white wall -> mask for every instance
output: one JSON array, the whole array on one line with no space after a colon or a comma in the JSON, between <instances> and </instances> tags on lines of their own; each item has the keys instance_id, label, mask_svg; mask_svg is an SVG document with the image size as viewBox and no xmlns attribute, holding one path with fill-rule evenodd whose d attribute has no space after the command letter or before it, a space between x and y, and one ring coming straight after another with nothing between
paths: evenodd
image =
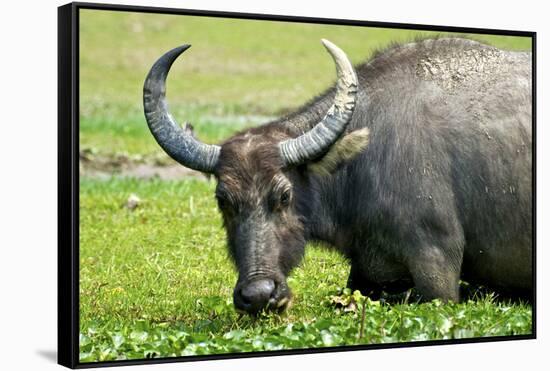
<instances>
[{"instance_id":1,"label":"white wall","mask_svg":"<svg viewBox=\"0 0 550 371\"><path fill-rule=\"evenodd\" d=\"M1 370L47 370L57 367L53 360L56 344L56 60L57 6L64 3L51 0L16 1L2 2L0 27L2 42L0 46L0 103L0 275L0 334ZM544 115L548 77L542 66L547 66L549 23L543 1L482 1L478 0L434 1L395 0L385 1L354 1L350 0L302 2L295 0L254 1L250 0L218 0L160 1L117 1L129 4L321 17L458 26L529 30L538 31L538 144L538 272L539 300L538 309L539 339L535 341L510 342L369 351L202 362L198 364L171 364L153 366L165 370L191 370L199 367L205 371L222 369L235 370L258 368L269 370L306 369L398 369L446 370L483 369L516 370L542 369L537 363L550 359L543 349L550 349L549 328L545 313L549 313L548 294L539 289L548 287L550 269L543 269L549 263L545 245L550 241L548 219L544 217L550 203L545 193L550 186L548 175L549 146L543 145L550 138Z\"/></svg>"}]
</instances>

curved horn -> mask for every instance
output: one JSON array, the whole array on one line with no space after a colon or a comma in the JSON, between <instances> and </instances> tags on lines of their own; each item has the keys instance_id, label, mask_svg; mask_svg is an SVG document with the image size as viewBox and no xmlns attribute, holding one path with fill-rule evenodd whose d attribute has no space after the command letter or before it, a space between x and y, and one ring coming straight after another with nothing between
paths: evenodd
<instances>
[{"instance_id":1,"label":"curved horn","mask_svg":"<svg viewBox=\"0 0 550 371\"><path fill-rule=\"evenodd\" d=\"M336 86L336 92L333 104L321 122L307 132L296 138L284 141L279 144L279 148L282 159L285 166L298 165L314 159L325 153L344 131L352 116L355 106L358 81L355 71L351 63L344 52L339 48L328 40L322 39L323 44L334 60L336 67L338 79Z\"/></svg>"},{"instance_id":2,"label":"curved horn","mask_svg":"<svg viewBox=\"0 0 550 371\"><path fill-rule=\"evenodd\" d=\"M184 45L171 50L158 59L152 67L144 83L143 94L144 113L150 130L156 140L166 153L176 161L187 167L207 173L213 172L219 157L220 147L216 145L208 145L199 141L178 125L169 112L165 97L166 89L166 78L171 66L177 57L191 46Z\"/></svg>"}]
</instances>

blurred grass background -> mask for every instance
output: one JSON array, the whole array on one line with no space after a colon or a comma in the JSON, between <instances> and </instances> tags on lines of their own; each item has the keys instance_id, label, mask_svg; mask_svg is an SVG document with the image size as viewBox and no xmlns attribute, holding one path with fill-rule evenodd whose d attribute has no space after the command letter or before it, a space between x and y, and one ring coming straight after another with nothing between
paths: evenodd
<instances>
[{"instance_id":1,"label":"blurred grass background","mask_svg":"<svg viewBox=\"0 0 550 371\"><path fill-rule=\"evenodd\" d=\"M194 125L198 137L207 142L218 142L244 127L261 124L273 117L296 108L324 90L334 81L335 76L333 62L319 42L321 38L327 38L341 47L355 64L365 61L373 52L393 42L407 42L419 36L435 35L440 33L406 30L264 21L90 10L80 10L80 46L81 148L90 148L102 154L121 153L164 156L148 131L143 115L142 102L142 88L145 77L155 60L168 50L183 43L193 45L175 63L168 78L168 98L172 112L179 122L189 121ZM530 38L483 35L467 35L502 48L518 50L531 48Z\"/></svg>"}]
</instances>

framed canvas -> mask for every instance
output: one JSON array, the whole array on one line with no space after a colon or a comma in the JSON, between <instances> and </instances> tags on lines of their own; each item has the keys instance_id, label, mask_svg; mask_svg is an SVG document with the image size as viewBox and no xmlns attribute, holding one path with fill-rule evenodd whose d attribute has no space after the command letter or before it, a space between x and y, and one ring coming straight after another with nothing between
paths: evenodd
<instances>
[{"instance_id":1,"label":"framed canvas","mask_svg":"<svg viewBox=\"0 0 550 371\"><path fill-rule=\"evenodd\" d=\"M58 166L58 363L73 368L451 344L536 338L535 233L536 32L484 29L285 16L82 3L59 6Z\"/></svg>"}]
</instances>

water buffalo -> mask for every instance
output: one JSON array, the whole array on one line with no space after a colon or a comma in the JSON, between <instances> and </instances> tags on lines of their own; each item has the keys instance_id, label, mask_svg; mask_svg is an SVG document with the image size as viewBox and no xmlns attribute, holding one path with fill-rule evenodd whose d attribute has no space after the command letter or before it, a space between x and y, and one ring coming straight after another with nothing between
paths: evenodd
<instances>
[{"instance_id":1,"label":"water buffalo","mask_svg":"<svg viewBox=\"0 0 550 371\"><path fill-rule=\"evenodd\" d=\"M172 63L189 45L178 47L164 54L152 67L145 81L143 97L146 120L155 139L172 158L187 167L214 175L217 185L215 194L226 230L228 249L240 275L234 290L234 304L237 310L253 314L265 309L284 310L292 297L285 279L303 258L306 241L317 241L335 247L352 263L347 285L370 295L414 287L423 299L459 300L459 279L485 284L493 288L519 292L532 290L532 150L531 53L505 51L467 39L457 37L422 40L389 48L354 68L343 51L327 40L321 41L336 63L337 79L335 85L293 113L267 124L240 132L219 145L204 144L194 137L190 126L180 127L169 113L165 97L165 81Z\"/></svg>"}]
</instances>

